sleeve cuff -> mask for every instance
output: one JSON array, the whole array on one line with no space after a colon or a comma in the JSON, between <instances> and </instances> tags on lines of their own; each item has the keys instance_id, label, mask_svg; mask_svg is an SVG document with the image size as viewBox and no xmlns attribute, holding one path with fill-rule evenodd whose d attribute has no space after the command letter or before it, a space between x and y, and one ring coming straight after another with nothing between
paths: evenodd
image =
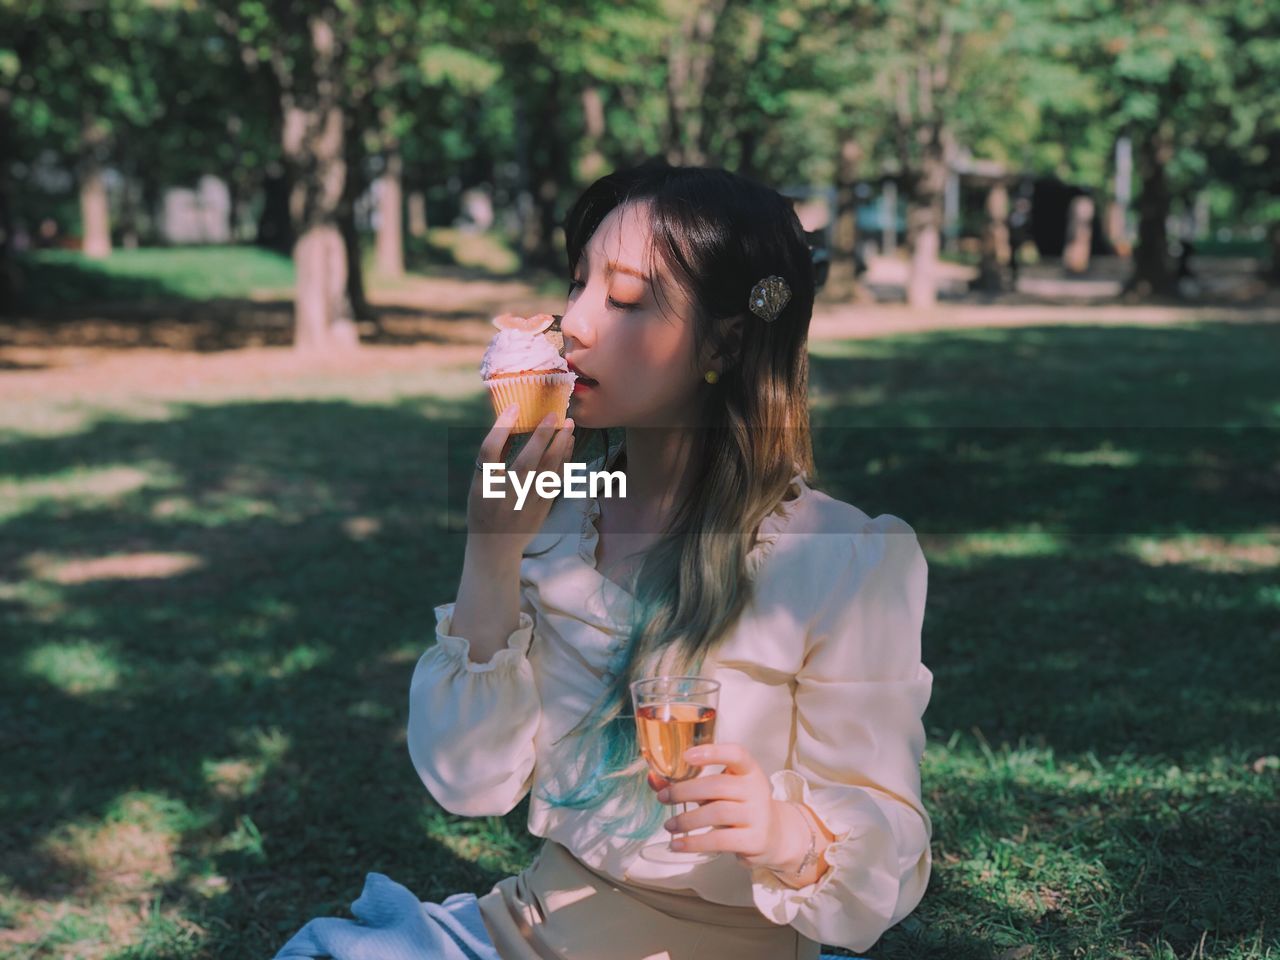
<instances>
[{"instance_id":1,"label":"sleeve cuff","mask_svg":"<svg viewBox=\"0 0 1280 960\"><path fill-rule=\"evenodd\" d=\"M436 618L436 642L443 655L470 673L482 673L503 669L515 669L526 659L532 640L534 621L529 613L521 611L519 615L519 625L507 638L505 648L500 649L485 663L474 662L470 656L470 640L451 634L455 603L451 602L434 607Z\"/></svg>"},{"instance_id":2,"label":"sleeve cuff","mask_svg":"<svg viewBox=\"0 0 1280 960\"><path fill-rule=\"evenodd\" d=\"M820 856L828 863L828 868L816 882L800 888L794 888L784 883L773 871L763 867L755 867L751 873L753 900L758 910L769 919L781 925L791 924L802 906L822 891L831 881L836 872L836 861L843 847L851 844L853 829L837 818L825 815L814 802L807 779L795 771L783 768L770 777L774 800L804 803L835 838Z\"/></svg>"}]
</instances>

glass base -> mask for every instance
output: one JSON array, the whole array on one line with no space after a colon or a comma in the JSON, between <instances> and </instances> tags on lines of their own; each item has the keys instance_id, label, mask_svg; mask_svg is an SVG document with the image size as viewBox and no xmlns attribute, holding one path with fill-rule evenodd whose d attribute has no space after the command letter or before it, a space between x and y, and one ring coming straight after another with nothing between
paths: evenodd
<instances>
[{"instance_id":1,"label":"glass base","mask_svg":"<svg viewBox=\"0 0 1280 960\"><path fill-rule=\"evenodd\" d=\"M697 864L709 862L720 855L715 852L679 851L672 850L668 842L660 842L643 847L639 853L640 857L647 861L656 863L677 865L684 864Z\"/></svg>"}]
</instances>

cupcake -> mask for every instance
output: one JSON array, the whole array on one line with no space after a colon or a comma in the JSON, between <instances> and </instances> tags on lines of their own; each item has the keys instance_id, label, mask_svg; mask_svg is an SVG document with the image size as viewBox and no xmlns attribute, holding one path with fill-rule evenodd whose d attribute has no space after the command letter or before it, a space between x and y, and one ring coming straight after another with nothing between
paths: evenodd
<instances>
[{"instance_id":1,"label":"cupcake","mask_svg":"<svg viewBox=\"0 0 1280 960\"><path fill-rule=\"evenodd\" d=\"M576 379L549 332L558 319L549 314L540 314L527 318L505 313L492 321L499 331L489 343L481 363L480 372L497 415L513 402L519 405L518 417L512 429L513 433L530 433L548 413L556 413L556 428L562 426Z\"/></svg>"}]
</instances>

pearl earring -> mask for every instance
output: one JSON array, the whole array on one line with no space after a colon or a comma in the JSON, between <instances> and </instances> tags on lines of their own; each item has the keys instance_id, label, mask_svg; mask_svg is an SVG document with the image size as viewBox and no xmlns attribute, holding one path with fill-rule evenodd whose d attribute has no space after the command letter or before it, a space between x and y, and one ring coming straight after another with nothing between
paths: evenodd
<instances>
[{"instance_id":1,"label":"pearl earring","mask_svg":"<svg viewBox=\"0 0 1280 960\"><path fill-rule=\"evenodd\" d=\"M704 375L705 381L709 384L714 384L718 382L719 374L713 370L708 370Z\"/></svg>"}]
</instances>

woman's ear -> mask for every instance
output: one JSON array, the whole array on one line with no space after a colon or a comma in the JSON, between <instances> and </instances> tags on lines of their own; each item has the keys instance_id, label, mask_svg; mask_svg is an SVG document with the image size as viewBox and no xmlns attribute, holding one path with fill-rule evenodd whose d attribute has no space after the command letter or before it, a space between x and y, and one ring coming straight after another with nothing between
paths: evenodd
<instances>
[{"instance_id":1,"label":"woman's ear","mask_svg":"<svg viewBox=\"0 0 1280 960\"><path fill-rule=\"evenodd\" d=\"M718 361L714 368L719 372L723 372L724 367L731 365L737 362L741 355L742 339L745 317L744 313L719 321L716 330L716 348L712 355L713 362Z\"/></svg>"}]
</instances>

